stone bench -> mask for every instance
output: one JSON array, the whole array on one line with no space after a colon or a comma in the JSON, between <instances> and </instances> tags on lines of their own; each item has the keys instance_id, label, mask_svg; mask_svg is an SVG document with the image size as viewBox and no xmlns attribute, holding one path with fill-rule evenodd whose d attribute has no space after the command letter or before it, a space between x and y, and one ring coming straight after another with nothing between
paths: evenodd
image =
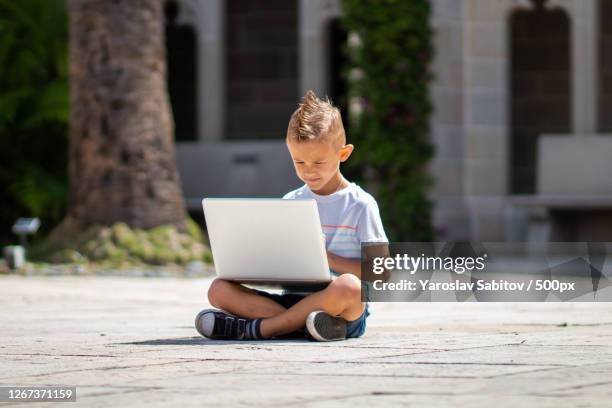
<instances>
[{"instance_id":1,"label":"stone bench","mask_svg":"<svg viewBox=\"0 0 612 408\"><path fill-rule=\"evenodd\" d=\"M612 241L612 194L608 195L577 196L561 195L551 195L515 196L511 198L511 204L523 208L527 220L527 241L532 242L569 241Z\"/></svg>"},{"instance_id":2,"label":"stone bench","mask_svg":"<svg viewBox=\"0 0 612 408\"><path fill-rule=\"evenodd\" d=\"M511 205L523 212L527 222L527 240L531 242L564 241L612 241L612 135L544 135L539 138L536 189L537 195L517 195L510 198Z\"/></svg>"}]
</instances>

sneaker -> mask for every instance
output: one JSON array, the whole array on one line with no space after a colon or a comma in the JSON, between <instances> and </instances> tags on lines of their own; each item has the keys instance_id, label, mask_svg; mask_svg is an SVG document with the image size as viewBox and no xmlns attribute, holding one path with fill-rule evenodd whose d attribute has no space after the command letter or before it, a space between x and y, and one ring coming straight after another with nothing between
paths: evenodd
<instances>
[{"instance_id":1,"label":"sneaker","mask_svg":"<svg viewBox=\"0 0 612 408\"><path fill-rule=\"evenodd\" d=\"M195 319L195 329L203 336L215 340L241 340L245 338L245 333L247 325L250 321L247 319L232 315L217 309L204 309L198 313Z\"/></svg>"},{"instance_id":2,"label":"sneaker","mask_svg":"<svg viewBox=\"0 0 612 408\"><path fill-rule=\"evenodd\" d=\"M309 314L306 321L306 327L307 331L312 337L314 339L318 341L334 341L346 339L347 327L346 320L340 317L332 316L321 310L314 311Z\"/></svg>"}]
</instances>

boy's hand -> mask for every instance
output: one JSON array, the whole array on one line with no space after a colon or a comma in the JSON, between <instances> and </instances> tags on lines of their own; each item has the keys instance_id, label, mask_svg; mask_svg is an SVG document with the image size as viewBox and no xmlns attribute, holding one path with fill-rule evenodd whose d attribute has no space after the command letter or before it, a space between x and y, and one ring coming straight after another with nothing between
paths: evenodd
<instances>
[{"instance_id":1,"label":"boy's hand","mask_svg":"<svg viewBox=\"0 0 612 408\"><path fill-rule=\"evenodd\" d=\"M332 256L333 254L326 250L326 254L329 267L332 269L334 269L333 265L332 267L333 261Z\"/></svg>"}]
</instances>

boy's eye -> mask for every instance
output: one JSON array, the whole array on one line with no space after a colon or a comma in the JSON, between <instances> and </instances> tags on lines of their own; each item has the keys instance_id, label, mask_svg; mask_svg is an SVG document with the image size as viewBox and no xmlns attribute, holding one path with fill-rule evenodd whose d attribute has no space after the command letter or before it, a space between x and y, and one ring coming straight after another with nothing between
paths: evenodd
<instances>
[{"instance_id":1,"label":"boy's eye","mask_svg":"<svg viewBox=\"0 0 612 408\"><path fill-rule=\"evenodd\" d=\"M326 163L324 162L316 162L313 164L318 165L320 165ZM300 161L295 161L296 164L304 164L304 162Z\"/></svg>"}]
</instances>

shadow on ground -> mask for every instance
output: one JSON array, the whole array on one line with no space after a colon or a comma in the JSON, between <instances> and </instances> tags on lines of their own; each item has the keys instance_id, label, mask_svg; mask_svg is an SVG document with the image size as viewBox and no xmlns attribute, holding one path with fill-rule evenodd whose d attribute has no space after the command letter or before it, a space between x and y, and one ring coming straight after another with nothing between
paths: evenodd
<instances>
[{"instance_id":1,"label":"shadow on ground","mask_svg":"<svg viewBox=\"0 0 612 408\"><path fill-rule=\"evenodd\" d=\"M118 344L129 345L147 345L151 346L180 345L218 345L222 344L229 345L239 344L243 345L250 344L261 344L294 342L305 343L310 343L309 339L299 338L275 339L259 341L248 341L242 340L238 341L220 340L212 340L197 336L192 337L182 338L154 339L135 342L118 343Z\"/></svg>"}]
</instances>

